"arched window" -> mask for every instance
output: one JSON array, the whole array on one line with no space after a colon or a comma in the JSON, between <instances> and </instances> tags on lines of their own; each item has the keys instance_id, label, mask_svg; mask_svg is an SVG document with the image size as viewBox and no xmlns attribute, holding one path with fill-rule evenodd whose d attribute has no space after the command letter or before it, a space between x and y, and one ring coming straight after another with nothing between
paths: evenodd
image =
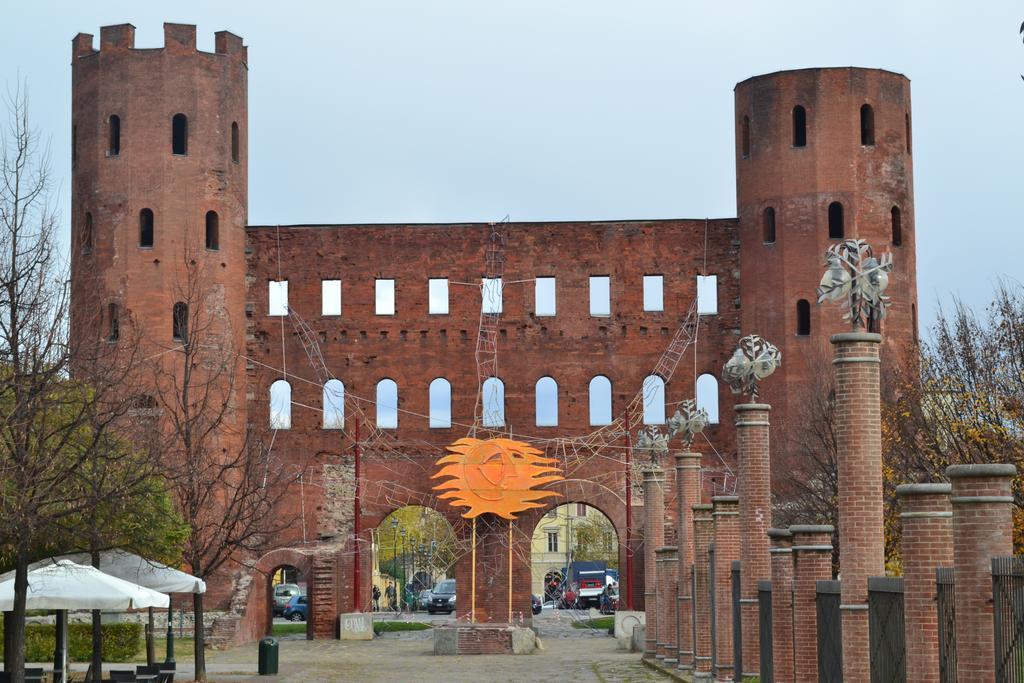
<instances>
[{"instance_id":1,"label":"arched window","mask_svg":"<svg viewBox=\"0 0 1024 683\"><path fill-rule=\"evenodd\" d=\"M656 375L650 375L643 380L643 420L645 425L661 425L666 423L665 396L665 384L663 379Z\"/></svg>"},{"instance_id":2,"label":"arched window","mask_svg":"<svg viewBox=\"0 0 1024 683\"><path fill-rule=\"evenodd\" d=\"M211 250L219 250L219 215L214 211L207 211L205 219L205 227L206 249Z\"/></svg>"},{"instance_id":3,"label":"arched window","mask_svg":"<svg viewBox=\"0 0 1024 683\"><path fill-rule=\"evenodd\" d=\"M179 155L186 155L188 148L188 121L186 116L181 113L173 115L172 122L172 154Z\"/></svg>"},{"instance_id":4,"label":"arched window","mask_svg":"<svg viewBox=\"0 0 1024 683\"><path fill-rule=\"evenodd\" d=\"M860 120L861 144L866 146L875 145L875 133L873 109L869 104L863 104L860 110Z\"/></svg>"},{"instance_id":5,"label":"arched window","mask_svg":"<svg viewBox=\"0 0 1024 683\"><path fill-rule=\"evenodd\" d=\"M796 105L792 111L793 137L793 147L805 147L807 139L806 126L806 110L802 105Z\"/></svg>"},{"instance_id":6,"label":"arched window","mask_svg":"<svg viewBox=\"0 0 1024 683\"><path fill-rule=\"evenodd\" d=\"M748 116L744 116L741 125L741 142L742 158L749 158L750 154L750 121Z\"/></svg>"},{"instance_id":7,"label":"arched window","mask_svg":"<svg viewBox=\"0 0 1024 683\"><path fill-rule=\"evenodd\" d=\"M591 427L612 424L612 383L606 376L599 375L592 378L589 384L589 419Z\"/></svg>"},{"instance_id":8,"label":"arched window","mask_svg":"<svg viewBox=\"0 0 1024 683\"><path fill-rule=\"evenodd\" d=\"M719 424L719 395L718 380L714 375L708 374L703 374L697 378L696 385L696 407L704 409L708 416L710 424Z\"/></svg>"},{"instance_id":9,"label":"arched window","mask_svg":"<svg viewBox=\"0 0 1024 683\"><path fill-rule=\"evenodd\" d=\"M535 389L535 404L536 426L546 427L558 425L558 387L556 382L552 377L544 376L537 381Z\"/></svg>"},{"instance_id":10,"label":"arched window","mask_svg":"<svg viewBox=\"0 0 1024 683\"><path fill-rule=\"evenodd\" d=\"M445 378L436 378L429 384L429 427L433 429L447 429L452 427L451 414L451 385Z\"/></svg>"},{"instance_id":11,"label":"arched window","mask_svg":"<svg viewBox=\"0 0 1024 683\"><path fill-rule=\"evenodd\" d=\"M323 429L343 429L345 421L344 410L345 390L344 385L339 379L330 379L325 384L323 390Z\"/></svg>"},{"instance_id":12,"label":"arched window","mask_svg":"<svg viewBox=\"0 0 1024 683\"><path fill-rule=\"evenodd\" d=\"M84 254L90 254L93 247L93 219L90 212L86 212L81 237L81 252Z\"/></svg>"},{"instance_id":13,"label":"arched window","mask_svg":"<svg viewBox=\"0 0 1024 683\"><path fill-rule=\"evenodd\" d=\"M270 390L270 411L269 420L271 429L291 429L291 386L285 379L279 379L272 384Z\"/></svg>"},{"instance_id":14,"label":"arched window","mask_svg":"<svg viewBox=\"0 0 1024 683\"><path fill-rule=\"evenodd\" d=\"M172 312L172 336L175 341L188 342L188 304L179 301L174 304Z\"/></svg>"},{"instance_id":15,"label":"arched window","mask_svg":"<svg viewBox=\"0 0 1024 683\"><path fill-rule=\"evenodd\" d=\"M153 247L154 243L154 213L150 208L145 208L140 211L139 218L139 246L145 248Z\"/></svg>"},{"instance_id":16,"label":"arched window","mask_svg":"<svg viewBox=\"0 0 1024 683\"><path fill-rule=\"evenodd\" d=\"M763 218L763 242L766 244L773 244L776 240L776 216L774 207L768 207L764 209Z\"/></svg>"},{"instance_id":17,"label":"arched window","mask_svg":"<svg viewBox=\"0 0 1024 683\"><path fill-rule=\"evenodd\" d=\"M384 379L378 382L376 389L376 417L377 427L381 429L396 429L398 425L398 388L396 382L390 379Z\"/></svg>"},{"instance_id":18,"label":"arched window","mask_svg":"<svg viewBox=\"0 0 1024 683\"><path fill-rule=\"evenodd\" d=\"M844 212L843 205L838 202L832 202L828 208L828 230L830 239L843 239L845 234L844 219Z\"/></svg>"},{"instance_id":19,"label":"arched window","mask_svg":"<svg viewBox=\"0 0 1024 683\"><path fill-rule=\"evenodd\" d=\"M114 342L119 339L119 308L117 303L108 303L108 332L107 341Z\"/></svg>"},{"instance_id":20,"label":"arched window","mask_svg":"<svg viewBox=\"0 0 1024 683\"><path fill-rule=\"evenodd\" d=\"M804 299L799 299L796 306L797 318L797 329L796 334L799 336L809 336L811 331L810 312L810 306L808 301Z\"/></svg>"},{"instance_id":21,"label":"arched window","mask_svg":"<svg viewBox=\"0 0 1024 683\"><path fill-rule=\"evenodd\" d=\"M239 134L239 128L237 122L232 122L231 129L231 151L232 161L235 163L239 163L240 159Z\"/></svg>"},{"instance_id":22,"label":"arched window","mask_svg":"<svg viewBox=\"0 0 1024 683\"><path fill-rule=\"evenodd\" d=\"M891 210L891 222L892 244L895 246L902 246L902 235L901 214L900 210L897 206L893 206Z\"/></svg>"},{"instance_id":23,"label":"arched window","mask_svg":"<svg viewBox=\"0 0 1024 683\"><path fill-rule=\"evenodd\" d=\"M107 156L118 156L120 151L121 128L119 116L115 115L110 115L108 122L108 149Z\"/></svg>"},{"instance_id":24,"label":"arched window","mask_svg":"<svg viewBox=\"0 0 1024 683\"><path fill-rule=\"evenodd\" d=\"M505 426L504 384L498 377L489 377L483 383L481 392L482 412L482 423L484 427L501 427Z\"/></svg>"}]
</instances>

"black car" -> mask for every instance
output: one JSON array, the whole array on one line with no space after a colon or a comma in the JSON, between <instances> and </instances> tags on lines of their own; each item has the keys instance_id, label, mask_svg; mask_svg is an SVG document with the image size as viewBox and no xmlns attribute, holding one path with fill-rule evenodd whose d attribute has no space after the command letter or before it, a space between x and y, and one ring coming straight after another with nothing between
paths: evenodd
<instances>
[{"instance_id":1,"label":"black car","mask_svg":"<svg viewBox=\"0 0 1024 683\"><path fill-rule=\"evenodd\" d=\"M437 584L430 594L430 600L427 606L428 613L433 614L440 612L450 614L455 610L456 598L456 584L454 579L446 579Z\"/></svg>"}]
</instances>

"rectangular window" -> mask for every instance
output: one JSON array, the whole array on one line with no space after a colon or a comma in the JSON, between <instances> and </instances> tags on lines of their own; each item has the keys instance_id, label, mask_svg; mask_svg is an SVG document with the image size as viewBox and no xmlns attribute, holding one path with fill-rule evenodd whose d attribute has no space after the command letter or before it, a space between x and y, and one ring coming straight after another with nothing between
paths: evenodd
<instances>
[{"instance_id":1,"label":"rectangular window","mask_svg":"<svg viewBox=\"0 0 1024 683\"><path fill-rule=\"evenodd\" d=\"M535 316L556 316L556 279L553 277L537 277L535 291Z\"/></svg>"},{"instance_id":2,"label":"rectangular window","mask_svg":"<svg viewBox=\"0 0 1024 683\"><path fill-rule=\"evenodd\" d=\"M395 315L395 281L392 279L377 279L375 282L375 305L376 315Z\"/></svg>"},{"instance_id":3,"label":"rectangular window","mask_svg":"<svg viewBox=\"0 0 1024 683\"><path fill-rule=\"evenodd\" d=\"M482 309L484 314L498 314L502 313L503 304L502 297L503 284L501 278L483 278L482 283Z\"/></svg>"},{"instance_id":4,"label":"rectangular window","mask_svg":"<svg viewBox=\"0 0 1024 683\"><path fill-rule=\"evenodd\" d=\"M663 289L663 275L645 275L643 278L643 306L645 312L664 312Z\"/></svg>"},{"instance_id":5,"label":"rectangular window","mask_svg":"<svg viewBox=\"0 0 1024 683\"><path fill-rule=\"evenodd\" d=\"M341 316L341 280L322 280L322 316Z\"/></svg>"},{"instance_id":6,"label":"rectangular window","mask_svg":"<svg viewBox=\"0 0 1024 683\"><path fill-rule=\"evenodd\" d=\"M268 295L269 305L268 316L284 316L288 315L288 280L270 281Z\"/></svg>"},{"instance_id":7,"label":"rectangular window","mask_svg":"<svg viewBox=\"0 0 1024 683\"><path fill-rule=\"evenodd\" d=\"M586 504L580 503L576 503L576 516L581 517L585 517L587 514L587 508Z\"/></svg>"},{"instance_id":8,"label":"rectangular window","mask_svg":"<svg viewBox=\"0 0 1024 683\"><path fill-rule=\"evenodd\" d=\"M559 548L558 537L559 535L557 531L551 531L547 533L547 552L551 553L555 553L559 552Z\"/></svg>"},{"instance_id":9,"label":"rectangular window","mask_svg":"<svg viewBox=\"0 0 1024 683\"><path fill-rule=\"evenodd\" d=\"M592 276L589 278L590 284L590 316L610 316L610 276Z\"/></svg>"},{"instance_id":10,"label":"rectangular window","mask_svg":"<svg viewBox=\"0 0 1024 683\"><path fill-rule=\"evenodd\" d=\"M703 276L697 275L697 309L698 314L718 314L718 302L717 275L711 275Z\"/></svg>"},{"instance_id":11,"label":"rectangular window","mask_svg":"<svg viewBox=\"0 0 1024 683\"><path fill-rule=\"evenodd\" d=\"M449 290L447 278L430 278L428 281L428 310L429 314L440 314L445 315L449 314Z\"/></svg>"}]
</instances>

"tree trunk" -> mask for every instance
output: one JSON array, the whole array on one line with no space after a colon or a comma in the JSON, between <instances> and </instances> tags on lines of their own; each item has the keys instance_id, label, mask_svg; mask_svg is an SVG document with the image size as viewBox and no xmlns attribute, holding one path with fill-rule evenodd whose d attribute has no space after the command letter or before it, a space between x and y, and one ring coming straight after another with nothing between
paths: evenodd
<instances>
[{"instance_id":1,"label":"tree trunk","mask_svg":"<svg viewBox=\"0 0 1024 683\"><path fill-rule=\"evenodd\" d=\"M9 663L5 658L5 665L10 673L10 679L12 683L25 683L25 629L27 590L28 556L23 552L18 552L16 562L14 602L11 620L13 626L8 644Z\"/></svg>"},{"instance_id":2,"label":"tree trunk","mask_svg":"<svg viewBox=\"0 0 1024 683\"><path fill-rule=\"evenodd\" d=\"M195 679L197 683L206 683L205 652L204 615L203 608L203 594L199 593L194 593L194 650L195 672Z\"/></svg>"}]
</instances>

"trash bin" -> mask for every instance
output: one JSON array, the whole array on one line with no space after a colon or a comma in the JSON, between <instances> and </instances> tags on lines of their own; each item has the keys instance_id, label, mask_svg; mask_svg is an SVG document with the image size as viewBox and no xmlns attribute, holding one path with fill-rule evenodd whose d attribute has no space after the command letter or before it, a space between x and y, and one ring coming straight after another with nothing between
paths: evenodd
<instances>
[{"instance_id":1,"label":"trash bin","mask_svg":"<svg viewBox=\"0 0 1024 683\"><path fill-rule=\"evenodd\" d=\"M259 675L274 675L278 674L279 643L278 639L271 637L266 637L259 642L258 657L258 671Z\"/></svg>"}]
</instances>

